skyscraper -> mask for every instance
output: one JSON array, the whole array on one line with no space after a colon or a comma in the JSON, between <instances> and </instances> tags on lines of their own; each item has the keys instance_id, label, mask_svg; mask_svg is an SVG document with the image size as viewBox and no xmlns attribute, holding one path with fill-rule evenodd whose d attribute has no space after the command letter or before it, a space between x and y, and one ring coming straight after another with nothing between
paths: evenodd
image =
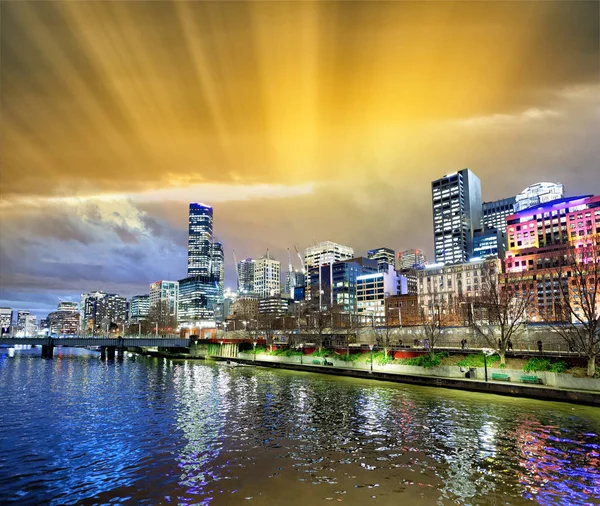
<instances>
[{"instance_id":1,"label":"skyscraper","mask_svg":"<svg viewBox=\"0 0 600 506\"><path fill-rule=\"evenodd\" d=\"M210 275L218 279L218 290L219 302L223 302L224 284L224 253L223 244L219 242L212 242L210 248Z\"/></svg>"},{"instance_id":2,"label":"skyscraper","mask_svg":"<svg viewBox=\"0 0 600 506\"><path fill-rule=\"evenodd\" d=\"M468 169L463 169L432 182L432 199L435 261L450 264L466 262L472 255L474 230L481 228L482 218L481 185L478 177Z\"/></svg>"},{"instance_id":3,"label":"skyscraper","mask_svg":"<svg viewBox=\"0 0 600 506\"><path fill-rule=\"evenodd\" d=\"M138 323L142 320L147 319L149 312L150 304L150 300L149 295L136 295L131 298L129 305L129 323Z\"/></svg>"},{"instance_id":4,"label":"skyscraper","mask_svg":"<svg viewBox=\"0 0 600 506\"><path fill-rule=\"evenodd\" d=\"M485 230L494 228L501 232L506 233L506 218L514 213L514 209L516 201L516 197L511 197L509 198L501 199L496 201L483 203L483 218L482 228Z\"/></svg>"},{"instance_id":5,"label":"skyscraper","mask_svg":"<svg viewBox=\"0 0 600 506\"><path fill-rule=\"evenodd\" d=\"M198 203L190 203L189 212L188 263L188 273L187 277L179 281L178 317L179 323L185 326L205 325L214 325L215 313L222 302L223 296L224 270L224 256L223 245L219 242L213 242L213 207Z\"/></svg>"},{"instance_id":6,"label":"skyscraper","mask_svg":"<svg viewBox=\"0 0 600 506\"><path fill-rule=\"evenodd\" d=\"M402 251L398 255L398 263L397 267L399 270L410 269L421 269L425 267L426 258L422 250L418 249L410 249Z\"/></svg>"},{"instance_id":7,"label":"skyscraper","mask_svg":"<svg viewBox=\"0 0 600 506\"><path fill-rule=\"evenodd\" d=\"M12 308L0 307L0 335L4 334L8 334L12 325Z\"/></svg>"},{"instance_id":8,"label":"skyscraper","mask_svg":"<svg viewBox=\"0 0 600 506\"><path fill-rule=\"evenodd\" d=\"M150 284L149 295L149 306L150 308L164 301L168 303L169 307L169 314L177 319L177 309L178 303L179 285L178 281L173 281L161 280Z\"/></svg>"},{"instance_id":9,"label":"skyscraper","mask_svg":"<svg viewBox=\"0 0 600 506\"><path fill-rule=\"evenodd\" d=\"M238 292L241 294L248 294L252 292L254 285L254 269L255 261L251 258L246 258L238 263L237 267L238 275Z\"/></svg>"},{"instance_id":10,"label":"skyscraper","mask_svg":"<svg viewBox=\"0 0 600 506\"><path fill-rule=\"evenodd\" d=\"M198 203L190 203L189 208L189 216L188 255L188 267L187 276L209 276L213 225L213 211L212 207Z\"/></svg>"},{"instance_id":11,"label":"skyscraper","mask_svg":"<svg viewBox=\"0 0 600 506\"><path fill-rule=\"evenodd\" d=\"M373 259L377 260L379 267L380 272L387 272L390 265L395 269L395 255L396 255L394 250L386 247L381 247L367 251L367 256L369 259Z\"/></svg>"},{"instance_id":12,"label":"skyscraper","mask_svg":"<svg viewBox=\"0 0 600 506\"><path fill-rule=\"evenodd\" d=\"M264 298L281 294L280 268L280 262L274 259L274 257L267 251L266 255L255 261L254 268L254 285L253 292L260 298Z\"/></svg>"},{"instance_id":13,"label":"skyscraper","mask_svg":"<svg viewBox=\"0 0 600 506\"><path fill-rule=\"evenodd\" d=\"M354 253L353 248L329 241L325 241L305 249L304 260L306 272L312 267L336 262L354 257Z\"/></svg>"}]
</instances>

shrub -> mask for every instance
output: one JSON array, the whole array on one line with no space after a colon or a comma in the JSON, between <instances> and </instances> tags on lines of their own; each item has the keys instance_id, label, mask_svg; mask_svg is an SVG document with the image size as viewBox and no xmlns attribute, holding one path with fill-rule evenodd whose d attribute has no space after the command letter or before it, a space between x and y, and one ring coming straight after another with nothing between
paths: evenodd
<instances>
[{"instance_id":1,"label":"shrub","mask_svg":"<svg viewBox=\"0 0 600 506\"><path fill-rule=\"evenodd\" d=\"M558 373L561 373L567 370L568 366L565 362L562 361L554 362L548 359L542 358L534 357L529 359L523 368L523 371L528 372L542 371L546 371Z\"/></svg>"},{"instance_id":2,"label":"shrub","mask_svg":"<svg viewBox=\"0 0 600 506\"><path fill-rule=\"evenodd\" d=\"M266 354L267 352L267 348L264 346L257 346L255 349L256 356L257 355L262 354ZM247 351L249 352L247 353L254 354L254 349L251 349Z\"/></svg>"},{"instance_id":3,"label":"shrub","mask_svg":"<svg viewBox=\"0 0 600 506\"><path fill-rule=\"evenodd\" d=\"M293 349L274 349L273 351L269 353L270 355L277 356L289 357L294 356L299 356L304 354L301 351Z\"/></svg>"},{"instance_id":4,"label":"shrub","mask_svg":"<svg viewBox=\"0 0 600 506\"><path fill-rule=\"evenodd\" d=\"M432 358L429 354L427 354L418 357L405 359L400 359L395 362L402 365L420 366L419 367L429 368L436 367L440 365L442 360L448 356L447 352L443 352L435 354Z\"/></svg>"},{"instance_id":5,"label":"shrub","mask_svg":"<svg viewBox=\"0 0 600 506\"><path fill-rule=\"evenodd\" d=\"M328 349L324 349L324 348L320 350L316 349L310 356L315 357L329 357L332 353L332 351Z\"/></svg>"},{"instance_id":6,"label":"shrub","mask_svg":"<svg viewBox=\"0 0 600 506\"><path fill-rule=\"evenodd\" d=\"M352 354L345 354L335 355L334 358L341 361L348 362L355 362L361 357L362 353L354 353Z\"/></svg>"},{"instance_id":7,"label":"shrub","mask_svg":"<svg viewBox=\"0 0 600 506\"><path fill-rule=\"evenodd\" d=\"M483 353L479 354L468 355L463 359L457 363L458 366L463 367L484 367L484 358ZM491 356L487 357L487 365L491 367L496 362L500 360L500 356L496 355Z\"/></svg>"}]
</instances>

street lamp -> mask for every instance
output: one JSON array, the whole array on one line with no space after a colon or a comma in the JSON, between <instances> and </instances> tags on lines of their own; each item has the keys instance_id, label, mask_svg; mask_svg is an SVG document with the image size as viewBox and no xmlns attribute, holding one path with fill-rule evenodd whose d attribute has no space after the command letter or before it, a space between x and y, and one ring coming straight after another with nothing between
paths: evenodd
<instances>
[{"instance_id":1,"label":"street lamp","mask_svg":"<svg viewBox=\"0 0 600 506\"><path fill-rule=\"evenodd\" d=\"M487 364L487 356L492 356L495 352L496 354L496 350L488 348L483 348L484 363L485 379L486 383L488 381Z\"/></svg>"},{"instance_id":2,"label":"street lamp","mask_svg":"<svg viewBox=\"0 0 600 506\"><path fill-rule=\"evenodd\" d=\"M154 324L155 324L155 335L157 339L158 337L158 322L150 322Z\"/></svg>"},{"instance_id":3,"label":"street lamp","mask_svg":"<svg viewBox=\"0 0 600 506\"><path fill-rule=\"evenodd\" d=\"M370 344L369 347L370 353L371 371L371 375L373 372L373 344Z\"/></svg>"},{"instance_id":4,"label":"street lamp","mask_svg":"<svg viewBox=\"0 0 600 506\"><path fill-rule=\"evenodd\" d=\"M220 342L221 349L220 350L222 358L224 356L223 353L223 345L224 341L222 339Z\"/></svg>"},{"instance_id":5,"label":"street lamp","mask_svg":"<svg viewBox=\"0 0 600 506\"><path fill-rule=\"evenodd\" d=\"M303 363L303 353L304 343L301 343L300 345L300 349L301 353L300 360L301 366Z\"/></svg>"},{"instance_id":6,"label":"street lamp","mask_svg":"<svg viewBox=\"0 0 600 506\"><path fill-rule=\"evenodd\" d=\"M253 355L254 353L253 361L257 360L256 359L256 340L253 340Z\"/></svg>"}]
</instances>

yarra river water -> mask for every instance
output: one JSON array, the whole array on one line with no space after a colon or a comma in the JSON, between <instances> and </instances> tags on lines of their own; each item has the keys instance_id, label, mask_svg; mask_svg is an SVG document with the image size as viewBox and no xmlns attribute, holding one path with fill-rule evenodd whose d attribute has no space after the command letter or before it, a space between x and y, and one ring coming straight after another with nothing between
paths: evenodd
<instances>
[{"instance_id":1,"label":"yarra river water","mask_svg":"<svg viewBox=\"0 0 600 506\"><path fill-rule=\"evenodd\" d=\"M375 505L600 504L600 409L564 403L546 402L297 372L248 367L229 368L202 361L176 361L136 356L113 362L100 361L98 353L58 348L52 361L40 359L40 350L18 350L13 358L0 349L0 504L90 504L315 505L320 504Z\"/></svg>"}]
</instances>

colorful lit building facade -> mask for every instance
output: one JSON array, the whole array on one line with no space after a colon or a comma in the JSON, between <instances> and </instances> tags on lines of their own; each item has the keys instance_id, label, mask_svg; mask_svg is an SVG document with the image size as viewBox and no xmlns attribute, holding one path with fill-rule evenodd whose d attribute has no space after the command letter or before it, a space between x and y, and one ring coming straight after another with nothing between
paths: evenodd
<instances>
[{"instance_id":1,"label":"colorful lit building facade","mask_svg":"<svg viewBox=\"0 0 600 506\"><path fill-rule=\"evenodd\" d=\"M569 254L569 247L582 248L600 237L600 196L587 195L554 200L543 205L523 210L507 218L507 232L508 248L504 263L505 277L504 282L508 285L524 280L530 283L533 288L533 296L528 312L528 321L568 321L570 316L563 304L563 294L566 293L569 274L569 263L574 261Z\"/></svg>"}]
</instances>

